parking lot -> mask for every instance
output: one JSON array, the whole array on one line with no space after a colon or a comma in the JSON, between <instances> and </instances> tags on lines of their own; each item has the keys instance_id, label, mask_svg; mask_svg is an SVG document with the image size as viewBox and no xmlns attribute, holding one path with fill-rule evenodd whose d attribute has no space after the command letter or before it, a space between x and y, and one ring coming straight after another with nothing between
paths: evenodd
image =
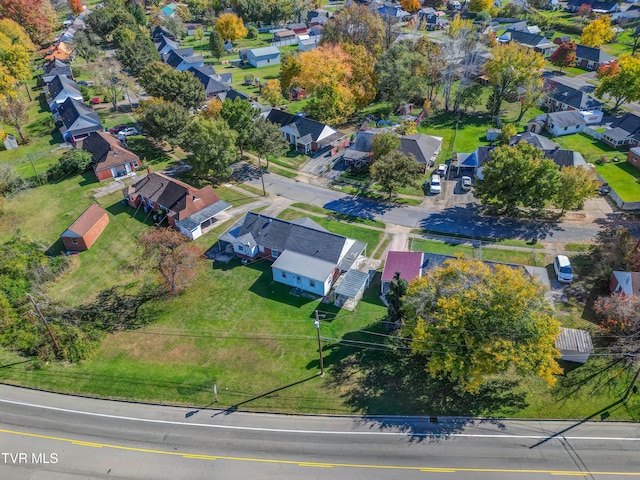
<instances>
[{"instance_id":1,"label":"parking lot","mask_svg":"<svg viewBox=\"0 0 640 480\"><path fill-rule=\"evenodd\" d=\"M476 201L473 193L473 188L469 191L463 190L461 186L461 177L454 177L455 172L450 171L448 176L441 180L441 191L438 195L429 193L429 188L427 184L424 189L426 193L424 204L438 206L442 208L447 208L472 203ZM472 180L472 186L476 183Z\"/></svg>"}]
</instances>

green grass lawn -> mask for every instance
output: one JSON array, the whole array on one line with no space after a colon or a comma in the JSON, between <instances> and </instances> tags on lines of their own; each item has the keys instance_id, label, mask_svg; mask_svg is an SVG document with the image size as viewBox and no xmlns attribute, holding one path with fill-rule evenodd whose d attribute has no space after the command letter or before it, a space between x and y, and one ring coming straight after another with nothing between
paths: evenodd
<instances>
[{"instance_id":1,"label":"green grass lawn","mask_svg":"<svg viewBox=\"0 0 640 480\"><path fill-rule=\"evenodd\" d=\"M277 158L272 156L269 157L270 163L274 163L281 166L294 169L298 169L301 165L309 159L309 157L298 152L294 149L291 149L283 156Z\"/></svg>"},{"instance_id":2,"label":"green grass lawn","mask_svg":"<svg viewBox=\"0 0 640 480\"><path fill-rule=\"evenodd\" d=\"M603 178L615 191L621 198L624 202L636 202L640 201L640 184L638 184L638 178L640 178L640 172L637 168L625 161L619 162L611 162L604 165L597 165L596 168L598 172Z\"/></svg>"},{"instance_id":3,"label":"green grass lawn","mask_svg":"<svg viewBox=\"0 0 640 480\"><path fill-rule=\"evenodd\" d=\"M616 156L620 157L623 155L618 151L598 140L583 133L575 134L557 137L556 137L551 140L559 144L564 148L577 151L582 154L586 161L593 163L603 156L609 159L611 159Z\"/></svg>"},{"instance_id":4,"label":"green grass lawn","mask_svg":"<svg viewBox=\"0 0 640 480\"><path fill-rule=\"evenodd\" d=\"M367 252L372 252L380 242L384 234L382 231L365 228L329 218L309 215L299 211L291 209L284 209L277 217L286 220L290 220L307 217L313 220L317 223L331 232L361 241L367 243Z\"/></svg>"},{"instance_id":5,"label":"green grass lawn","mask_svg":"<svg viewBox=\"0 0 640 480\"><path fill-rule=\"evenodd\" d=\"M343 222L360 224L385 229L386 227L386 223L380 221L358 217L325 209L317 206L298 202L291 205L291 206L305 210L314 213L324 215Z\"/></svg>"},{"instance_id":6,"label":"green grass lawn","mask_svg":"<svg viewBox=\"0 0 640 480\"><path fill-rule=\"evenodd\" d=\"M411 238L410 250L424 252L455 256L459 254L474 258L480 258L486 261L525 265L541 265L544 261L544 255L535 253L530 251L506 249L499 248L483 245L481 249L468 244L464 244L448 243L443 241L417 238Z\"/></svg>"}]
</instances>

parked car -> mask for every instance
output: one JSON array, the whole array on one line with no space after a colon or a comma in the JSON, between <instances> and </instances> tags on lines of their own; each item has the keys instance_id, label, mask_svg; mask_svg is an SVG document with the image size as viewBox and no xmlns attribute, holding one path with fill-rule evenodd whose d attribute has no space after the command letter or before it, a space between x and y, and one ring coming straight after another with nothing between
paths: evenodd
<instances>
[{"instance_id":1,"label":"parked car","mask_svg":"<svg viewBox=\"0 0 640 480\"><path fill-rule=\"evenodd\" d=\"M115 135L119 133L128 128L129 127L125 124L119 124L110 129L109 128L109 133Z\"/></svg>"},{"instance_id":2,"label":"parked car","mask_svg":"<svg viewBox=\"0 0 640 480\"><path fill-rule=\"evenodd\" d=\"M132 127L127 127L119 132L118 134L121 135L126 136L137 135L140 133L139 132L136 128Z\"/></svg>"},{"instance_id":3,"label":"parked car","mask_svg":"<svg viewBox=\"0 0 640 480\"><path fill-rule=\"evenodd\" d=\"M603 183L598 187L598 191L599 195L604 196L608 195L610 192L610 188L608 183Z\"/></svg>"},{"instance_id":4,"label":"parked car","mask_svg":"<svg viewBox=\"0 0 640 480\"><path fill-rule=\"evenodd\" d=\"M93 97L90 102L93 105L100 104L100 98L98 97Z\"/></svg>"},{"instance_id":5,"label":"parked car","mask_svg":"<svg viewBox=\"0 0 640 480\"><path fill-rule=\"evenodd\" d=\"M437 170L438 175L441 177L442 177L446 176L448 168L448 165L446 164L439 164Z\"/></svg>"},{"instance_id":6,"label":"parked car","mask_svg":"<svg viewBox=\"0 0 640 480\"><path fill-rule=\"evenodd\" d=\"M437 194L441 192L441 180L438 174L433 174L431 177L429 192L433 194Z\"/></svg>"},{"instance_id":7,"label":"parked car","mask_svg":"<svg viewBox=\"0 0 640 480\"><path fill-rule=\"evenodd\" d=\"M572 283L573 277L572 268L568 257L564 255L557 255L554 259L554 268L558 281L564 283Z\"/></svg>"},{"instance_id":8,"label":"parked car","mask_svg":"<svg viewBox=\"0 0 640 480\"><path fill-rule=\"evenodd\" d=\"M462 191L467 191L471 190L472 185L472 181L471 177L467 176L462 176L461 179L461 183L460 183Z\"/></svg>"}]
</instances>

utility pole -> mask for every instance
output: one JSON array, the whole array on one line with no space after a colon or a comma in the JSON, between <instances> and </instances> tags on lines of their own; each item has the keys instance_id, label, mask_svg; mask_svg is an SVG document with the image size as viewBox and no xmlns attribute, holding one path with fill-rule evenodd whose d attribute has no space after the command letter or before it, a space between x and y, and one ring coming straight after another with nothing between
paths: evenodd
<instances>
[{"instance_id":1,"label":"utility pole","mask_svg":"<svg viewBox=\"0 0 640 480\"><path fill-rule=\"evenodd\" d=\"M314 325L316 328L317 332L318 348L319 352L320 372L320 376L324 377L324 367L322 347L320 332L320 326L318 312L319 311L315 310L315 318Z\"/></svg>"},{"instance_id":2,"label":"utility pole","mask_svg":"<svg viewBox=\"0 0 640 480\"><path fill-rule=\"evenodd\" d=\"M47 329L50 336L55 347L56 352L60 352L60 348L58 343L51 329L49 324L45 318L37 305L30 294L26 294L31 302L35 308L39 316L43 322Z\"/></svg>"}]
</instances>

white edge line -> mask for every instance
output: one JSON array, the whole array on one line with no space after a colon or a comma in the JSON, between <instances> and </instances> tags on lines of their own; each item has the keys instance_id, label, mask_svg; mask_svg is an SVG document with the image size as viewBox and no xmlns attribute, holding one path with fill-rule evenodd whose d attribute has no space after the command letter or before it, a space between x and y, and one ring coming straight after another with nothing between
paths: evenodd
<instances>
[{"instance_id":1,"label":"white edge line","mask_svg":"<svg viewBox=\"0 0 640 480\"><path fill-rule=\"evenodd\" d=\"M4 403L67 413L113 419L160 424L212 428L220 429L277 433L311 434L326 435L361 435L365 436L372 435L402 437L425 437L444 438L453 437L486 438L500 438L511 439L515 438L539 440L555 438L554 434L546 435L487 434L441 433L382 432L303 430L268 428L192 423L177 421L140 418L76 410L35 404L4 399L0 399L0 403ZM640 441L638 437L575 437L563 436L562 438L569 440L587 440L600 441L604 440L627 441Z\"/></svg>"}]
</instances>

